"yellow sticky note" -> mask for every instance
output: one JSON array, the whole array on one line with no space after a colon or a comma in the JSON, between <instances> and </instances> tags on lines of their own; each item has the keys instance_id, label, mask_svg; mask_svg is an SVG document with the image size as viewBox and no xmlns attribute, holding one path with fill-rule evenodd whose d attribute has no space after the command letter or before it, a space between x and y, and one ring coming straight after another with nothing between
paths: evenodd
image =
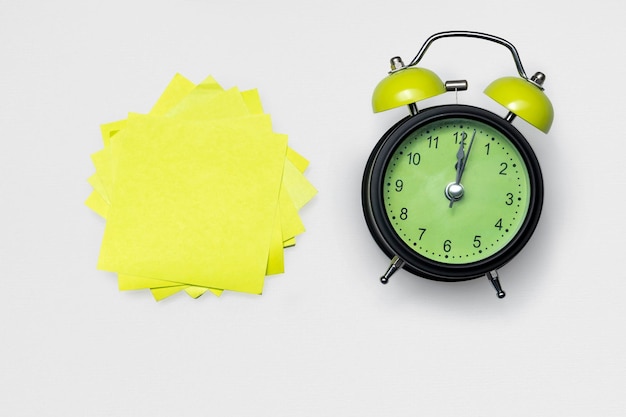
<instances>
[{"instance_id":1,"label":"yellow sticky note","mask_svg":"<svg viewBox=\"0 0 626 417\"><path fill-rule=\"evenodd\" d=\"M89 196L85 202L86 205L96 213L102 217L106 219L108 213L109 205L107 201L105 201L99 193L94 190Z\"/></svg>"},{"instance_id":2,"label":"yellow sticky note","mask_svg":"<svg viewBox=\"0 0 626 417\"><path fill-rule=\"evenodd\" d=\"M182 291L196 299L208 291L218 296L226 289L261 294L264 276L284 272L284 247L295 245L295 236L305 231L298 210L317 192L302 174L309 162L286 144L288 137L272 132L270 116L264 113L257 89L241 91L236 88L225 90L210 76L197 85L176 73L147 116L129 112L128 119L102 124L101 131L104 148L91 156L97 172L88 180L94 189L84 204L107 220L98 267L118 273L119 290L150 289L155 299L160 300Z\"/></svg>"},{"instance_id":3,"label":"yellow sticky note","mask_svg":"<svg viewBox=\"0 0 626 417\"><path fill-rule=\"evenodd\" d=\"M244 101L250 114L264 114L263 109L258 90L253 89L251 90L242 91L241 94L242 98Z\"/></svg>"},{"instance_id":4,"label":"yellow sticky note","mask_svg":"<svg viewBox=\"0 0 626 417\"><path fill-rule=\"evenodd\" d=\"M176 74L170 82L161 96L152 108L149 114L156 116L160 116L165 114L173 107L177 104L194 89L196 85L180 74Z\"/></svg>"},{"instance_id":5,"label":"yellow sticky note","mask_svg":"<svg viewBox=\"0 0 626 417\"><path fill-rule=\"evenodd\" d=\"M309 161L293 149L289 147L287 153L287 157L294 166L302 173L305 171L309 164Z\"/></svg>"},{"instance_id":6,"label":"yellow sticky note","mask_svg":"<svg viewBox=\"0 0 626 417\"><path fill-rule=\"evenodd\" d=\"M280 215L280 207L277 207L276 219L272 231L272 235L270 243L267 266L266 271L266 275L270 275L279 274L284 272L284 262L283 243L282 232L279 219Z\"/></svg>"},{"instance_id":7,"label":"yellow sticky note","mask_svg":"<svg viewBox=\"0 0 626 417\"><path fill-rule=\"evenodd\" d=\"M240 92L236 87L225 91L221 91L207 90L199 88L195 89L165 115L186 120L206 120L237 117L249 114L247 105L243 99Z\"/></svg>"},{"instance_id":8,"label":"yellow sticky note","mask_svg":"<svg viewBox=\"0 0 626 417\"><path fill-rule=\"evenodd\" d=\"M281 231L282 241L287 241L304 232L304 225L293 202L290 197L286 187L282 186L280 191L279 198L279 206L280 210L279 223L280 221L279 230Z\"/></svg>"},{"instance_id":9,"label":"yellow sticky note","mask_svg":"<svg viewBox=\"0 0 626 417\"><path fill-rule=\"evenodd\" d=\"M190 286L186 288L185 287L185 292L190 296L193 298L198 298L209 290L208 288ZM221 291L218 295L218 296L221 295Z\"/></svg>"},{"instance_id":10,"label":"yellow sticky note","mask_svg":"<svg viewBox=\"0 0 626 417\"><path fill-rule=\"evenodd\" d=\"M193 285L256 293L261 293L266 269L286 152L286 139L269 131L261 118L254 117L244 124L188 122L182 124L173 119L138 116L129 120L122 139L118 134L110 140L115 162L115 186L98 264L99 268L127 274L183 282Z\"/></svg>"},{"instance_id":11,"label":"yellow sticky note","mask_svg":"<svg viewBox=\"0 0 626 417\"><path fill-rule=\"evenodd\" d=\"M177 286L170 287L152 288L150 289L153 296L156 301L160 301L177 293L185 289L185 285L181 285Z\"/></svg>"},{"instance_id":12,"label":"yellow sticky note","mask_svg":"<svg viewBox=\"0 0 626 417\"><path fill-rule=\"evenodd\" d=\"M283 183L291 199L298 210L303 207L316 195L317 191L313 186L292 163L285 163L285 171Z\"/></svg>"}]
</instances>

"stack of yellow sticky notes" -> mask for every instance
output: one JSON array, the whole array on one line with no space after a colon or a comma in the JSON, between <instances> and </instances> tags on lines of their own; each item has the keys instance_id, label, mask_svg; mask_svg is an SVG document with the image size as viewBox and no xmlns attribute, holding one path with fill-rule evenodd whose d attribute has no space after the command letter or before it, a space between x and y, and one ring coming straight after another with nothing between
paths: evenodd
<instances>
[{"instance_id":1,"label":"stack of yellow sticky notes","mask_svg":"<svg viewBox=\"0 0 626 417\"><path fill-rule=\"evenodd\" d=\"M284 272L283 247L295 245L295 237L305 230L298 212L315 194L316 190L304 176L308 161L288 146L287 136L273 131L270 116L264 113L257 90L224 89L211 77L196 85L181 75L176 75L148 114L130 113L126 119L101 125L104 148L91 156L97 172L88 179L94 190L85 203L107 220L98 261L98 269L117 272L120 290L149 289L157 301L183 290L195 299L208 291L218 295L227 290L257 294L262 293L265 276Z\"/></svg>"}]
</instances>

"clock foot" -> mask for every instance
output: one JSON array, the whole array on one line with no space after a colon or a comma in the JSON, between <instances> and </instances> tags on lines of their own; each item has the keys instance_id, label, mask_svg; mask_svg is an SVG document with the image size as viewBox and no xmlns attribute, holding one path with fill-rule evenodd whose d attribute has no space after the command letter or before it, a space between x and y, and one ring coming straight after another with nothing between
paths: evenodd
<instances>
[{"instance_id":1,"label":"clock foot","mask_svg":"<svg viewBox=\"0 0 626 417\"><path fill-rule=\"evenodd\" d=\"M506 295L501 286L499 280L498 274L496 270L494 270L487 273L487 277L490 281L497 293L498 298L502 299Z\"/></svg>"},{"instance_id":2,"label":"clock foot","mask_svg":"<svg viewBox=\"0 0 626 417\"><path fill-rule=\"evenodd\" d=\"M391 275L392 275L404 265L404 261L396 255L392 258L391 263L391 264L385 273L380 279L381 283L383 284L387 284Z\"/></svg>"}]
</instances>

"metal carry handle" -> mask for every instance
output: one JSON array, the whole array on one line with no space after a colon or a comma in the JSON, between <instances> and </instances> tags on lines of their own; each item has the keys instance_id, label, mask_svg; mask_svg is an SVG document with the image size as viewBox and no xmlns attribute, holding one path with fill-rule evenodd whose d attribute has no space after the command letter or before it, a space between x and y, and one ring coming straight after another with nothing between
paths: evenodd
<instances>
[{"instance_id":1,"label":"metal carry handle","mask_svg":"<svg viewBox=\"0 0 626 417\"><path fill-rule=\"evenodd\" d=\"M448 37L461 37L476 38L494 42L504 46L512 53L519 75L528 81L528 77L525 72L518 53L515 47L511 43L504 39L496 36L480 32L466 31L446 31L437 33L429 37L425 42L415 57L408 66L414 66L421 60L430 46L435 40Z\"/></svg>"}]
</instances>

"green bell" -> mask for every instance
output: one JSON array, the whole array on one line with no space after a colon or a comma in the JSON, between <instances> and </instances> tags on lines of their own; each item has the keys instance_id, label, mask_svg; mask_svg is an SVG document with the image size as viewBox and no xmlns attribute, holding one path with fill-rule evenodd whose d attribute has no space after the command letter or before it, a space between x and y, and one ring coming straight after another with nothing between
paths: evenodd
<instances>
[{"instance_id":1,"label":"green bell","mask_svg":"<svg viewBox=\"0 0 626 417\"><path fill-rule=\"evenodd\" d=\"M543 91L542 85L545 78L543 74L538 72L529 80L517 77L504 77L496 80L489 85L484 91L485 94L506 108L515 115L518 116L545 133L549 131L554 118L554 112L552 104Z\"/></svg>"},{"instance_id":2,"label":"green bell","mask_svg":"<svg viewBox=\"0 0 626 417\"><path fill-rule=\"evenodd\" d=\"M376 86L372 98L372 107L374 112L379 112L414 103L446 92L446 87L440 78L433 72L424 68L410 67L404 67L398 70L393 71Z\"/></svg>"}]
</instances>

